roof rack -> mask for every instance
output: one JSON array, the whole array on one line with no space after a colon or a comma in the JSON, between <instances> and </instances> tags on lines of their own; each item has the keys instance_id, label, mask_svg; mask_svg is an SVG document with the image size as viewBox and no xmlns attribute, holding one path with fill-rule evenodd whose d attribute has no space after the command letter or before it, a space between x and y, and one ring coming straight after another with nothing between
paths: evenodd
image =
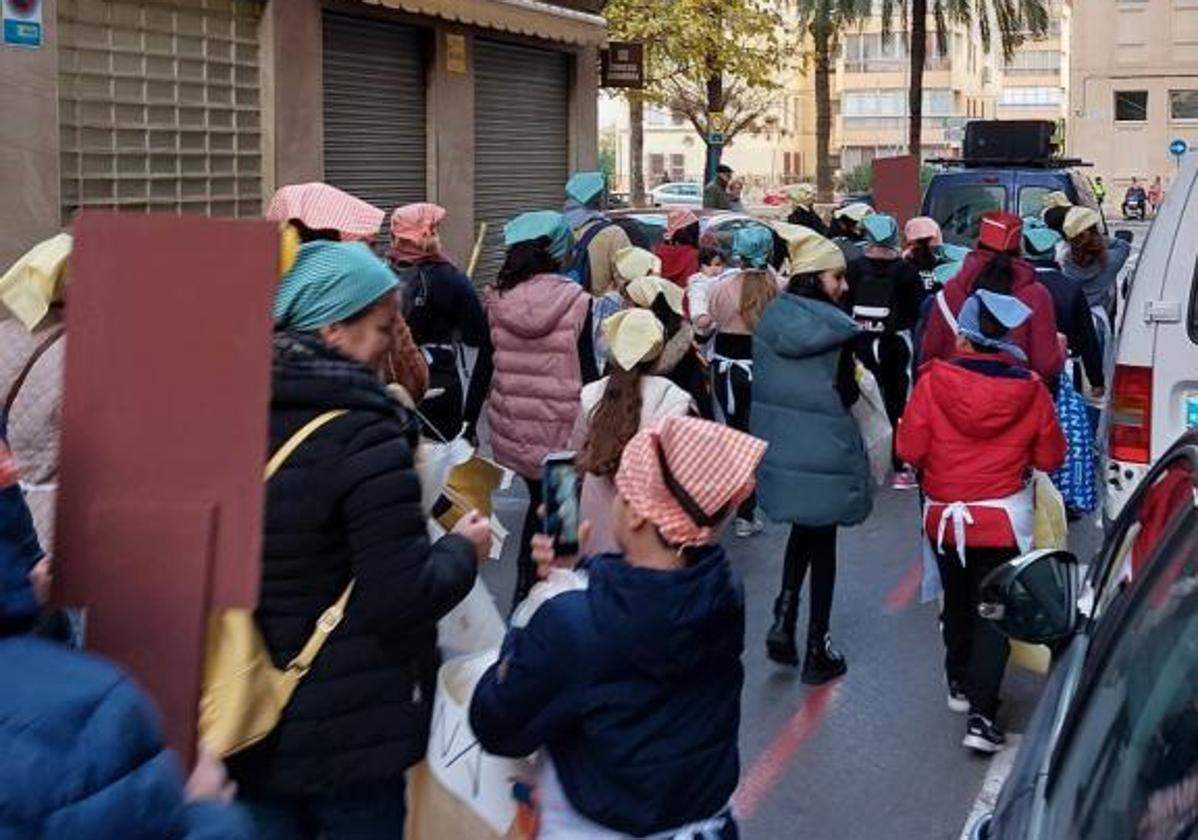
<instances>
[{"instance_id":1,"label":"roof rack","mask_svg":"<svg viewBox=\"0 0 1198 840\"><path fill-rule=\"evenodd\" d=\"M1028 158L1024 159L1010 158L934 158L926 160L926 163L938 165L966 168L988 168L1008 167L1055 169L1060 168L1092 167L1093 164L1078 158Z\"/></svg>"}]
</instances>

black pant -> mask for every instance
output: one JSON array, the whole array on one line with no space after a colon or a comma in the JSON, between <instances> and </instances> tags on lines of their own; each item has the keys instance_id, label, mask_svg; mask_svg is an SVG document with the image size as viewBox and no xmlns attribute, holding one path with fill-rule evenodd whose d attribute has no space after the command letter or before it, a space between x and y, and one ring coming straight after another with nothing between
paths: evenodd
<instances>
[{"instance_id":1,"label":"black pant","mask_svg":"<svg viewBox=\"0 0 1198 840\"><path fill-rule=\"evenodd\" d=\"M809 642L821 639L828 633L836 578L836 549L837 525L811 527L793 524L787 544L783 570L783 589L800 590L809 565L811 569L810 603L808 632Z\"/></svg>"},{"instance_id":2,"label":"black pant","mask_svg":"<svg viewBox=\"0 0 1198 840\"><path fill-rule=\"evenodd\" d=\"M738 366L728 366L726 372L721 372L721 365L717 360L716 364L715 383L716 397L728 426L739 431L749 432L752 395L752 377ZM755 491L738 507L737 518L749 520L754 519L757 501ZM731 410L729 404L729 387L732 395Z\"/></svg>"},{"instance_id":3,"label":"black pant","mask_svg":"<svg viewBox=\"0 0 1198 840\"><path fill-rule=\"evenodd\" d=\"M1016 548L966 548L966 566L961 564L957 550L946 546L943 553L938 553L937 560L944 591L943 634L946 651L945 667L947 678L963 686L970 701L971 710L993 720L998 708L1001 684L1010 650L1009 642L991 622L977 614L981 583L990 572L1020 554Z\"/></svg>"},{"instance_id":4,"label":"black pant","mask_svg":"<svg viewBox=\"0 0 1198 840\"><path fill-rule=\"evenodd\" d=\"M540 529L540 517L539 512L543 499L543 480L524 477L529 496L529 503L525 518L517 559L517 586L513 606L519 602L527 592L519 592L521 579L536 581L535 567L531 552L531 540Z\"/></svg>"},{"instance_id":5,"label":"black pant","mask_svg":"<svg viewBox=\"0 0 1198 840\"><path fill-rule=\"evenodd\" d=\"M429 365L429 390L438 389L444 392L439 396L427 398L419 405L420 412L432 427L432 431L426 429L425 433L436 440L452 440L460 433L463 422L463 392L456 354L451 350L444 348L433 348L427 351L433 360Z\"/></svg>"},{"instance_id":6,"label":"black pant","mask_svg":"<svg viewBox=\"0 0 1198 840\"><path fill-rule=\"evenodd\" d=\"M856 354L862 363L877 379L887 414L893 428L897 430L899 420L904 412L910 385L910 374L911 354L907 344L900 335L889 333L863 334L858 339ZM895 455L893 459L896 470L902 467L901 461Z\"/></svg>"}]
</instances>

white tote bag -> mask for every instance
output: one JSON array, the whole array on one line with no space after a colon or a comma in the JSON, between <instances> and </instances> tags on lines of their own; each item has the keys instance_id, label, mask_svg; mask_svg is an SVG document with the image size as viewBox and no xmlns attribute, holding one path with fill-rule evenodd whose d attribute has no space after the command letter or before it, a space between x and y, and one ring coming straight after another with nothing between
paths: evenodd
<instances>
[{"instance_id":1,"label":"white tote bag","mask_svg":"<svg viewBox=\"0 0 1198 840\"><path fill-rule=\"evenodd\" d=\"M855 368L860 397L853 405L850 411L859 428L869 461L871 473L876 483L881 487L888 480L892 467L893 429L889 421L879 386L873 374L857 361Z\"/></svg>"}]
</instances>

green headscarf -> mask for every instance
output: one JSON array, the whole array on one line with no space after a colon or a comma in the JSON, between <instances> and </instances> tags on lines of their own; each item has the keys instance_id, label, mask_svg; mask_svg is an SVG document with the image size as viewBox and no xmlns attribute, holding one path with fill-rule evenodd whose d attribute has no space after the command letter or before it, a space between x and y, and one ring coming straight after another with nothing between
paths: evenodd
<instances>
[{"instance_id":1,"label":"green headscarf","mask_svg":"<svg viewBox=\"0 0 1198 840\"><path fill-rule=\"evenodd\" d=\"M397 287L397 276L362 242L312 241L301 246L294 265L279 283L276 291L273 313L276 328L300 331L309 331L341 321L365 309Z\"/></svg>"},{"instance_id":2,"label":"green headscarf","mask_svg":"<svg viewBox=\"0 0 1198 840\"><path fill-rule=\"evenodd\" d=\"M574 238L572 229L563 214L555 211L536 211L524 213L512 220L505 226L504 233L505 248L522 242L531 241L544 237L550 240L549 252L555 259L562 261L569 255L574 246Z\"/></svg>"}]
</instances>

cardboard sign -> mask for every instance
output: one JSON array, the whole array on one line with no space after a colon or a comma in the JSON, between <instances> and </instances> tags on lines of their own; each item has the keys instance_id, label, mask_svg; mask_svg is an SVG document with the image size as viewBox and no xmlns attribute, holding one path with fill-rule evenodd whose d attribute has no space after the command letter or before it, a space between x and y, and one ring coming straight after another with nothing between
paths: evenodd
<instances>
[{"instance_id":1,"label":"cardboard sign","mask_svg":"<svg viewBox=\"0 0 1198 840\"><path fill-rule=\"evenodd\" d=\"M271 306L278 265L278 230L272 223L187 217L83 212L75 221L66 314L67 333L55 566L55 602L87 609L87 648L117 661L154 697L163 716L168 743L190 761L194 748L205 622L214 608L256 606L259 578L270 378Z\"/></svg>"},{"instance_id":2,"label":"cardboard sign","mask_svg":"<svg viewBox=\"0 0 1198 840\"><path fill-rule=\"evenodd\" d=\"M920 169L918 160L913 156L904 156L875 159L872 164L873 180L873 194L875 209L895 216L901 226L920 213L921 199L919 175Z\"/></svg>"}]
</instances>

